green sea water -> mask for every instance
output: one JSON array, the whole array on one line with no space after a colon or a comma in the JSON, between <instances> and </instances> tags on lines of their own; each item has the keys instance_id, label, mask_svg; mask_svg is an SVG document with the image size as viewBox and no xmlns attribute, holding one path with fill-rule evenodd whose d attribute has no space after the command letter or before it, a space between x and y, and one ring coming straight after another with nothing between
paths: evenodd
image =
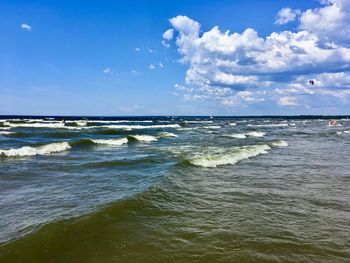
<instances>
[{"instance_id":1,"label":"green sea water","mask_svg":"<svg viewBox=\"0 0 350 263\"><path fill-rule=\"evenodd\" d=\"M328 126L328 119L277 118L206 118L161 117L157 118L102 119L68 119L64 125L57 119L0 119L0 262L350 262L350 120L344 119L338 120L339 126Z\"/></svg>"}]
</instances>

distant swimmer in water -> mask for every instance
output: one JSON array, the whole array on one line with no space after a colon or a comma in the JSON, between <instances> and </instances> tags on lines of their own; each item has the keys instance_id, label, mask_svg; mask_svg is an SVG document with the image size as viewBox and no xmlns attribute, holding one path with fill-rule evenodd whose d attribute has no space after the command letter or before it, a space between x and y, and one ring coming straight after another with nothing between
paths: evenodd
<instances>
[{"instance_id":1,"label":"distant swimmer in water","mask_svg":"<svg viewBox=\"0 0 350 263\"><path fill-rule=\"evenodd\" d=\"M330 120L328 124L330 125L328 126L336 126L337 124L336 120Z\"/></svg>"}]
</instances>

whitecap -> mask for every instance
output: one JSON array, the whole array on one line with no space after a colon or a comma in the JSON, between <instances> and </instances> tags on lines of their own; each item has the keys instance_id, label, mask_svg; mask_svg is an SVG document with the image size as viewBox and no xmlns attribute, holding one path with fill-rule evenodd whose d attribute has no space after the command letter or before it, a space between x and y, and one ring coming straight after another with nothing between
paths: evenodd
<instances>
[{"instance_id":1,"label":"whitecap","mask_svg":"<svg viewBox=\"0 0 350 263\"><path fill-rule=\"evenodd\" d=\"M221 127L222 126L214 125L212 126L203 126L199 128L208 129L220 129Z\"/></svg>"},{"instance_id":2,"label":"whitecap","mask_svg":"<svg viewBox=\"0 0 350 263\"><path fill-rule=\"evenodd\" d=\"M118 146L128 143L128 139L126 138L121 138L117 139L92 139L91 141L97 144L109 145L114 146Z\"/></svg>"},{"instance_id":3,"label":"whitecap","mask_svg":"<svg viewBox=\"0 0 350 263\"><path fill-rule=\"evenodd\" d=\"M0 150L0 155L11 157L18 156L28 156L43 155L60 152L65 151L71 148L68 142L60 142L58 143L53 143L41 146L36 147L26 146L19 148L14 148L10 149Z\"/></svg>"},{"instance_id":4,"label":"whitecap","mask_svg":"<svg viewBox=\"0 0 350 263\"><path fill-rule=\"evenodd\" d=\"M79 127L65 126L65 124L63 123L12 123L8 122L4 124L6 125L14 128L51 128L58 129L56 128L69 129L81 129L84 127Z\"/></svg>"},{"instance_id":5,"label":"whitecap","mask_svg":"<svg viewBox=\"0 0 350 263\"><path fill-rule=\"evenodd\" d=\"M228 152L220 153L209 154L193 158L189 160L193 165L205 167L215 167L221 165L234 164L242 160L257 156L261 154L266 154L271 148L267 145L258 145L239 147L232 149Z\"/></svg>"},{"instance_id":6,"label":"whitecap","mask_svg":"<svg viewBox=\"0 0 350 263\"><path fill-rule=\"evenodd\" d=\"M240 139L245 139L246 137L247 136L243 133L239 133L235 134L228 134L224 136L229 137Z\"/></svg>"},{"instance_id":7,"label":"whitecap","mask_svg":"<svg viewBox=\"0 0 350 263\"><path fill-rule=\"evenodd\" d=\"M257 127L288 127L288 124L286 123L279 123L277 124L249 124L246 126Z\"/></svg>"},{"instance_id":8,"label":"whitecap","mask_svg":"<svg viewBox=\"0 0 350 263\"><path fill-rule=\"evenodd\" d=\"M132 135L128 137L131 137L139 141L143 141L148 142L157 141L157 138L153 136L149 135Z\"/></svg>"},{"instance_id":9,"label":"whitecap","mask_svg":"<svg viewBox=\"0 0 350 263\"><path fill-rule=\"evenodd\" d=\"M150 125L146 126L142 125L109 125L99 126L101 127L113 129L149 129L166 128L180 128L181 126L177 124L165 124L163 125Z\"/></svg>"},{"instance_id":10,"label":"whitecap","mask_svg":"<svg viewBox=\"0 0 350 263\"><path fill-rule=\"evenodd\" d=\"M282 140L278 140L274 142L272 142L272 146L281 147L287 147L288 145L288 143L286 141Z\"/></svg>"},{"instance_id":11,"label":"whitecap","mask_svg":"<svg viewBox=\"0 0 350 263\"><path fill-rule=\"evenodd\" d=\"M12 134L15 132L5 131L0 131L0 135L7 135Z\"/></svg>"},{"instance_id":12,"label":"whitecap","mask_svg":"<svg viewBox=\"0 0 350 263\"><path fill-rule=\"evenodd\" d=\"M267 133L262 132L252 131L251 132L247 132L246 134L247 136L258 137L262 137Z\"/></svg>"},{"instance_id":13,"label":"whitecap","mask_svg":"<svg viewBox=\"0 0 350 263\"><path fill-rule=\"evenodd\" d=\"M161 132L159 136L162 137L178 137L176 134L168 132Z\"/></svg>"}]
</instances>

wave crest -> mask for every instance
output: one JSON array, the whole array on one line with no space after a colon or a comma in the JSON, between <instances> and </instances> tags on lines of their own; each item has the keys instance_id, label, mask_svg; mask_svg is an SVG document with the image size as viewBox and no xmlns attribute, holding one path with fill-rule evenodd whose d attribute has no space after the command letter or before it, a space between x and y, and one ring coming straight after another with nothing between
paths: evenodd
<instances>
[{"instance_id":1,"label":"wave crest","mask_svg":"<svg viewBox=\"0 0 350 263\"><path fill-rule=\"evenodd\" d=\"M25 146L20 148L14 149L0 150L0 155L11 157L20 156L18 157L27 156L44 155L54 153L65 151L71 148L71 146L66 142L60 142L58 143L52 143L45 145L37 147Z\"/></svg>"},{"instance_id":2,"label":"wave crest","mask_svg":"<svg viewBox=\"0 0 350 263\"><path fill-rule=\"evenodd\" d=\"M261 154L266 154L271 148L267 145L257 145L235 148L230 151L225 153L215 154L210 154L187 160L192 164L196 166L209 167L213 167L230 164L234 164L242 160L257 156Z\"/></svg>"}]
</instances>

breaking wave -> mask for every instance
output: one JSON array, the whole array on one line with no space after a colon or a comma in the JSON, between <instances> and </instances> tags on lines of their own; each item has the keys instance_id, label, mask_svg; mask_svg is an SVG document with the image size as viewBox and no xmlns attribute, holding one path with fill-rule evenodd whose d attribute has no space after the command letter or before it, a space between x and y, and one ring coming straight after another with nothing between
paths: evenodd
<instances>
[{"instance_id":1,"label":"breaking wave","mask_svg":"<svg viewBox=\"0 0 350 263\"><path fill-rule=\"evenodd\" d=\"M209 167L213 167L230 164L234 164L242 160L257 156L261 154L266 154L271 148L267 145L258 145L238 147L234 148L227 152L221 153L208 154L187 160L187 161L196 166Z\"/></svg>"},{"instance_id":2,"label":"breaking wave","mask_svg":"<svg viewBox=\"0 0 350 263\"><path fill-rule=\"evenodd\" d=\"M282 140L278 140L273 142L272 141L272 146L283 147L287 147L288 145L288 143L286 141Z\"/></svg>"},{"instance_id":3,"label":"breaking wave","mask_svg":"<svg viewBox=\"0 0 350 263\"><path fill-rule=\"evenodd\" d=\"M253 137L262 137L267 133L261 132L251 131L253 132L240 133L232 134L228 134L224 136L229 137L240 139L244 139L248 137L248 136Z\"/></svg>"},{"instance_id":4,"label":"breaking wave","mask_svg":"<svg viewBox=\"0 0 350 263\"><path fill-rule=\"evenodd\" d=\"M52 143L45 145L37 147L26 146L19 148L15 149L15 148L3 150L0 150L0 155L10 157L20 156L18 157L24 156L28 156L43 155L60 152L65 151L71 148L71 146L66 142L60 142L58 143Z\"/></svg>"},{"instance_id":5,"label":"breaking wave","mask_svg":"<svg viewBox=\"0 0 350 263\"><path fill-rule=\"evenodd\" d=\"M167 124L161 125L162 124L158 125L104 125L99 127L101 127L113 129L151 129L168 128L180 128L181 126L177 124Z\"/></svg>"},{"instance_id":6,"label":"breaking wave","mask_svg":"<svg viewBox=\"0 0 350 263\"><path fill-rule=\"evenodd\" d=\"M130 135L127 137L129 141L143 141L148 142L157 141L157 138L153 136L149 135Z\"/></svg>"},{"instance_id":7,"label":"breaking wave","mask_svg":"<svg viewBox=\"0 0 350 263\"><path fill-rule=\"evenodd\" d=\"M128 139L126 138L121 138L117 139L92 139L91 141L96 144L109 145L114 146L118 146L128 143Z\"/></svg>"},{"instance_id":8,"label":"breaking wave","mask_svg":"<svg viewBox=\"0 0 350 263\"><path fill-rule=\"evenodd\" d=\"M178 137L176 134L168 132L161 132L159 136L162 137Z\"/></svg>"}]
</instances>

